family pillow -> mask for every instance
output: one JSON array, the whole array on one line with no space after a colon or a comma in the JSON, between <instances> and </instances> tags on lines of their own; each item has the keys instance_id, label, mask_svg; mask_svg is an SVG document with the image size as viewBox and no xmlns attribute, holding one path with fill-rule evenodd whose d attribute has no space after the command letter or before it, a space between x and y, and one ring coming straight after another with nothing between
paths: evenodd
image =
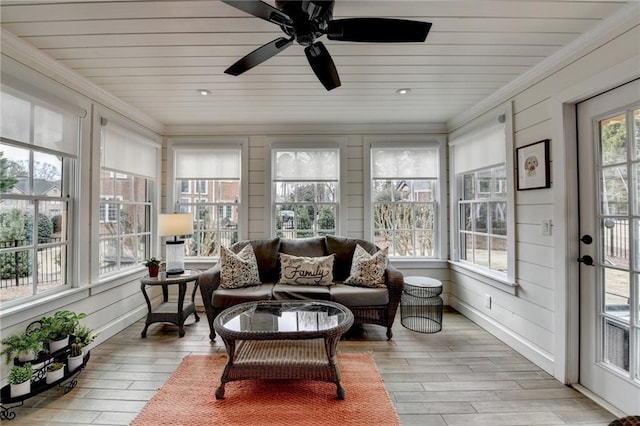
<instances>
[{"instance_id":1,"label":"family pillow","mask_svg":"<svg viewBox=\"0 0 640 426\"><path fill-rule=\"evenodd\" d=\"M328 256L316 257L299 257L280 253L280 261L281 265L280 274L280 284L305 285L320 285L329 286L333 284L333 268L335 256L332 254Z\"/></svg>"}]
</instances>

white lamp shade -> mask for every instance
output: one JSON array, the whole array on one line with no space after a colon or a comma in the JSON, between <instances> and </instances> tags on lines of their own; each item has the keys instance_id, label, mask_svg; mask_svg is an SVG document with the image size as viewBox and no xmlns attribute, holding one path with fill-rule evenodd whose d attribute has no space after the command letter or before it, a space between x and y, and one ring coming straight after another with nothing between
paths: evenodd
<instances>
[{"instance_id":1,"label":"white lamp shade","mask_svg":"<svg viewBox=\"0 0 640 426\"><path fill-rule=\"evenodd\" d=\"M189 213L182 214L176 213L169 214L159 214L158 232L159 236L178 236L193 233L193 216Z\"/></svg>"}]
</instances>

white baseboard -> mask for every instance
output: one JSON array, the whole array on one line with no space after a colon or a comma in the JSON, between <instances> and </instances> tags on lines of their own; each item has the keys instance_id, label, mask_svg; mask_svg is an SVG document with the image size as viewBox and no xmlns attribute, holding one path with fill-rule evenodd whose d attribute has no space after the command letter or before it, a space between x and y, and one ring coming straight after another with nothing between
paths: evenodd
<instances>
[{"instance_id":1,"label":"white baseboard","mask_svg":"<svg viewBox=\"0 0 640 426\"><path fill-rule=\"evenodd\" d=\"M465 316L494 336L502 341L523 356L548 373L554 376L554 358L549 354L542 351L531 344L515 333L474 308L453 295L449 295L448 299L448 303L451 307Z\"/></svg>"}]
</instances>

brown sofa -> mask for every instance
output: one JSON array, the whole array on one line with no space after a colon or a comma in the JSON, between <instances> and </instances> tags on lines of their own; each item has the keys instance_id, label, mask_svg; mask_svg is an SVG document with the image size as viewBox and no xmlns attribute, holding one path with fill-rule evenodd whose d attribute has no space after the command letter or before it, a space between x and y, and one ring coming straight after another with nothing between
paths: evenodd
<instances>
[{"instance_id":1,"label":"brown sofa","mask_svg":"<svg viewBox=\"0 0 640 426\"><path fill-rule=\"evenodd\" d=\"M403 274L389 264L385 272L386 288L369 288L352 286L341 283L349 276L353 254L358 243L372 255L379 249L369 241L333 236L299 239L286 239L250 240L238 242L229 248L236 254L248 244L252 244L257 260L261 284L249 287L229 289L219 288L220 280L220 263L204 272L199 279L199 285L210 328L210 340L216 339L213 324L215 318L222 310L239 303L250 301L278 299L282 300L309 299L330 300L347 306L353 313L356 325L366 323L380 325L387 328L386 336L390 340L392 336L392 326L400 300L403 287ZM309 257L326 256L334 253L334 280L336 284L330 286L310 285L286 285L278 283L280 270L279 253Z\"/></svg>"}]
</instances>

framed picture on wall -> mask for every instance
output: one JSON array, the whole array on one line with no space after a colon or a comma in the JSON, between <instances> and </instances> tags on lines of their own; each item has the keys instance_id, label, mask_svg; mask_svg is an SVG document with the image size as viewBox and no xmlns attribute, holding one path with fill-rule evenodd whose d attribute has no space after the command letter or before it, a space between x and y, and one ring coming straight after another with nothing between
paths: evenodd
<instances>
[{"instance_id":1,"label":"framed picture on wall","mask_svg":"<svg viewBox=\"0 0 640 426\"><path fill-rule=\"evenodd\" d=\"M550 169L549 148L550 140L546 139L518 148L517 149L517 190L527 190L545 188L550 188Z\"/></svg>"}]
</instances>

